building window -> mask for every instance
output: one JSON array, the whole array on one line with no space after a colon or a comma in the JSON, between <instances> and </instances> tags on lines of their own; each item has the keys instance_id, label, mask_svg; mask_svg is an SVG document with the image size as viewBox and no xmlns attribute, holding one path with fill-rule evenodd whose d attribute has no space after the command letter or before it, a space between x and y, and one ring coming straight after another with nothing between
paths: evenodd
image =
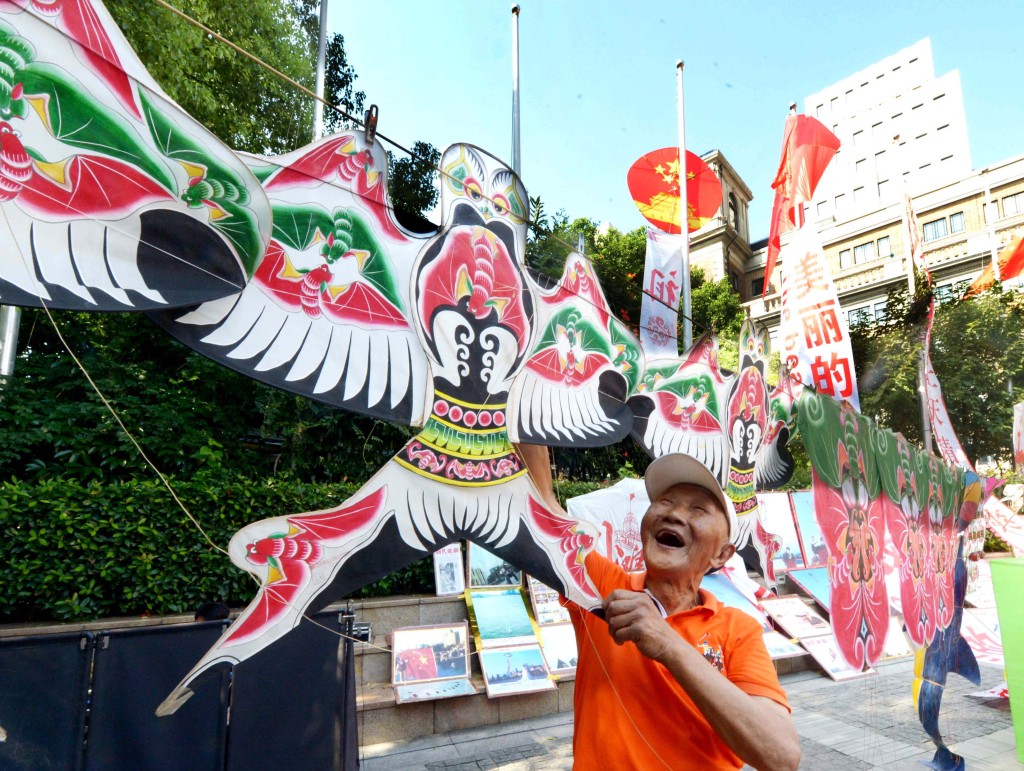
<instances>
[{"instance_id":1,"label":"building window","mask_svg":"<svg viewBox=\"0 0 1024 771\"><path fill-rule=\"evenodd\" d=\"M945 124L940 126L936 129L936 131L940 131L945 130L949 128L949 124Z\"/></svg>"},{"instance_id":2,"label":"building window","mask_svg":"<svg viewBox=\"0 0 1024 771\"><path fill-rule=\"evenodd\" d=\"M1003 217L1013 216L1017 214L1024 213L1024 192L1002 198L1003 210Z\"/></svg>"},{"instance_id":3,"label":"building window","mask_svg":"<svg viewBox=\"0 0 1024 771\"><path fill-rule=\"evenodd\" d=\"M852 266L852 262L851 257L852 253L850 249L844 249L839 252L840 269L844 269Z\"/></svg>"},{"instance_id":4,"label":"building window","mask_svg":"<svg viewBox=\"0 0 1024 771\"><path fill-rule=\"evenodd\" d=\"M874 304L874 317L876 322L879 323L886 321L887 317L887 300Z\"/></svg>"},{"instance_id":5,"label":"building window","mask_svg":"<svg viewBox=\"0 0 1024 771\"><path fill-rule=\"evenodd\" d=\"M821 201L817 203L817 218L822 219L828 216L828 201Z\"/></svg>"},{"instance_id":6,"label":"building window","mask_svg":"<svg viewBox=\"0 0 1024 771\"><path fill-rule=\"evenodd\" d=\"M924 223L923 228L923 235L925 243L931 241L944 237L948 234L947 220L944 218Z\"/></svg>"},{"instance_id":7,"label":"building window","mask_svg":"<svg viewBox=\"0 0 1024 771\"><path fill-rule=\"evenodd\" d=\"M839 194L835 196L835 209L838 213L845 205L845 194Z\"/></svg>"},{"instance_id":8,"label":"building window","mask_svg":"<svg viewBox=\"0 0 1024 771\"><path fill-rule=\"evenodd\" d=\"M880 257L893 257L890 243L890 238L888 235L877 240L877 255Z\"/></svg>"},{"instance_id":9,"label":"building window","mask_svg":"<svg viewBox=\"0 0 1024 771\"><path fill-rule=\"evenodd\" d=\"M865 203L864 192L864 187L863 186L853 189L853 200L855 205L861 205Z\"/></svg>"},{"instance_id":10,"label":"building window","mask_svg":"<svg viewBox=\"0 0 1024 771\"><path fill-rule=\"evenodd\" d=\"M933 96L933 101L937 101L943 98L944 98L945 94L939 94L934 97Z\"/></svg>"},{"instance_id":11,"label":"building window","mask_svg":"<svg viewBox=\"0 0 1024 771\"><path fill-rule=\"evenodd\" d=\"M915 137L916 140L920 140L926 137L927 136L927 132L925 132Z\"/></svg>"},{"instance_id":12,"label":"building window","mask_svg":"<svg viewBox=\"0 0 1024 771\"><path fill-rule=\"evenodd\" d=\"M950 233L963 233L965 228L964 216L964 212L959 212L951 215L949 219L950 229Z\"/></svg>"},{"instance_id":13,"label":"building window","mask_svg":"<svg viewBox=\"0 0 1024 771\"><path fill-rule=\"evenodd\" d=\"M866 243L855 246L853 252L854 264L860 264L872 260L876 258L875 247L875 242L871 241Z\"/></svg>"},{"instance_id":14,"label":"building window","mask_svg":"<svg viewBox=\"0 0 1024 771\"><path fill-rule=\"evenodd\" d=\"M734 229L739 230L739 208L736 196L733 192L730 192L728 197L729 205L729 217Z\"/></svg>"},{"instance_id":15,"label":"building window","mask_svg":"<svg viewBox=\"0 0 1024 771\"><path fill-rule=\"evenodd\" d=\"M752 297L761 297L764 291L764 276L751 280L751 293Z\"/></svg>"},{"instance_id":16,"label":"building window","mask_svg":"<svg viewBox=\"0 0 1024 771\"><path fill-rule=\"evenodd\" d=\"M848 313L848 322L850 326L862 325L871 323L873 320L873 315L870 306L850 310Z\"/></svg>"},{"instance_id":17,"label":"building window","mask_svg":"<svg viewBox=\"0 0 1024 771\"><path fill-rule=\"evenodd\" d=\"M729 278L731 288L738 293L739 289L739 279L738 275L734 272L730 271Z\"/></svg>"},{"instance_id":18,"label":"building window","mask_svg":"<svg viewBox=\"0 0 1024 771\"><path fill-rule=\"evenodd\" d=\"M837 110L839 101L838 97L833 97L830 102L830 108L833 113Z\"/></svg>"},{"instance_id":19,"label":"building window","mask_svg":"<svg viewBox=\"0 0 1024 771\"><path fill-rule=\"evenodd\" d=\"M914 105L912 108L912 112L914 110L917 110L923 107L923 103L919 103L921 104Z\"/></svg>"},{"instance_id":20,"label":"building window","mask_svg":"<svg viewBox=\"0 0 1024 771\"><path fill-rule=\"evenodd\" d=\"M855 162L855 172L858 174L864 173L866 170L866 159L860 159Z\"/></svg>"},{"instance_id":21,"label":"building window","mask_svg":"<svg viewBox=\"0 0 1024 771\"><path fill-rule=\"evenodd\" d=\"M880 201L885 198L888 193L889 187L888 179L879 181L877 186L878 194Z\"/></svg>"},{"instance_id":22,"label":"building window","mask_svg":"<svg viewBox=\"0 0 1024 771\"><path fill-rule=\"evenodd\" d=\"M854 132L853 137L853 146L856 147L860 145L863 139L863 130Z\"/></svg>"},{"instance_id":23,"label":"building window","mask_svg":"<svg viewBox=\"0 0 1024 771\"><path fill-rule=\"evenodd\" d=\"M822 112L824 104L819 104L816 106L815 113L815 117L819 117L820 119Z\"/></svg>"}]
</instances>

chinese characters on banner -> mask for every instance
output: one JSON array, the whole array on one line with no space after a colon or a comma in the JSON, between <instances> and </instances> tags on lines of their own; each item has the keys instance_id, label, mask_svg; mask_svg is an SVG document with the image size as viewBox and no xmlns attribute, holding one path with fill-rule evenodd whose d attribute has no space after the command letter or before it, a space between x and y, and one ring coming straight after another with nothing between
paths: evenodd
<instances>
[{"instance_id":1,"label":"chinese characters on banner","mask_svg":"<svg viewBox=\"0 0 1024 771\"><path fill-rule=\"evenodd\" d=\"M1024 556L1024 518L1019 517L1007 506L994 495L988 498L984 505L984 509L989 530L1010 546L1014 556L1019 557Z\"/></svg>"},{"instance_id":2,"label":"chinese characters on banner","mask_svg":"<svg viewBox=\"0 0 1024 771\"><path fill-rule=\"evenodd\" d=\"M794 379L812 387L818 392L839 400L847 400L859 411L859 400L848 328L817 234L808 226L796 230L790 242L783 248L782 305L780 331L782 361Z\"/></svg>"},{"instance_id":3,"label":"chinese characters on banner","mask_svg":"<svg viewBox=\"0 0 1024 771\"><path fill-rule=\"evenodd\" d=\"M649 359L667 357L674 358L679 355L677 336L678 308L682 283L687 277L683 276L682 249L684 235L670 234L648 226L644 283L640 324L640 341L646 355Z\"/></svg>"}]
</instances>

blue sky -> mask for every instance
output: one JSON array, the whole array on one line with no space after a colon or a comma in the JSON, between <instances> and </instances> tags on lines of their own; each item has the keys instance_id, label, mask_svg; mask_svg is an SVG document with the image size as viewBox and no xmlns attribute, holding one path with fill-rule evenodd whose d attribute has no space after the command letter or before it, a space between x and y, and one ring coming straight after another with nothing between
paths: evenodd
<instances>
[{"instance_id":1,"label":"blue sky","mask_svg":"<svg viewBox=\"0 0 1024 771\"><path fill-rule=\"evenodd\" d=\"M974 168L1024 152L1024 59L1018 39L1024 26L1024 1L992 0L969 4L944 0L891 2L806 2L735 0L727 3L670 1L521 0L520 33L522 124L522 176L531 196L541 196L549 213L559 209L628 230L645 224L631 201L624 179L628 168L642 153L676 143L675 61L685 59L686 147L694 152L721 149L755 194L751 209L751 239L767 236L772 194L770 183L777 166L787 105L795 100L802 111L804 97L924 38L930 36L937 74L960 69ZM511 3L504 0L444 0L437 2L330 0L329 29L344 34L349 58L359 77L357 84L380 109L380 132L408 146L420 138L442 149L453 142L468 141L511 161Z\"/></svg>"}]
</instances>

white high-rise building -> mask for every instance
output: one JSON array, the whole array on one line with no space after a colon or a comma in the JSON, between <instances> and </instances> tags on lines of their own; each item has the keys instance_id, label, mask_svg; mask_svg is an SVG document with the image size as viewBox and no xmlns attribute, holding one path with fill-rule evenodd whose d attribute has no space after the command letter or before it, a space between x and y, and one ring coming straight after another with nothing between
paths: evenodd
<instances>
[{"instance_id":1,"label":"white high-rise building","mask_svg":"<svg viewBox=\"0 0 1024 771\"><path fill-rule=\"evenodd\" d=\"M925 39L805 99L805 113L816 117L838 137L842 147L824 174L808 213L808 220L823 223L842 221L902 201L905 185L912 196L963 178L972 170L959 71L954 70L936 78L929 39Z\"/></svg>"}]
</instances>

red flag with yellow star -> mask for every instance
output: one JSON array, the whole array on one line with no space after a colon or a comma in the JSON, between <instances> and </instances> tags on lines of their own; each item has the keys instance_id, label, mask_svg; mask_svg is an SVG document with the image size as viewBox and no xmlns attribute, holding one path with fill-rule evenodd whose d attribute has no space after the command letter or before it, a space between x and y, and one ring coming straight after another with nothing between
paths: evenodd
<instances>
[{"instance_id":1,"label":"red flag with yellow star","mask_svg":"<svg viewBox=\"0 0 1024 771\"><path fill-rule=\"evenodd\" d=\"M627 174L627 184L634 201L641 213L652 225L666 233L680 234L679 151L677 147L667 147L648 153L637 160L630 168ZM688 232L693 232L707 223L718 212L722 199L721 184L712 170L699 156L686 151L686 189L688 216Z\"/></svg>"}]
</instances>

